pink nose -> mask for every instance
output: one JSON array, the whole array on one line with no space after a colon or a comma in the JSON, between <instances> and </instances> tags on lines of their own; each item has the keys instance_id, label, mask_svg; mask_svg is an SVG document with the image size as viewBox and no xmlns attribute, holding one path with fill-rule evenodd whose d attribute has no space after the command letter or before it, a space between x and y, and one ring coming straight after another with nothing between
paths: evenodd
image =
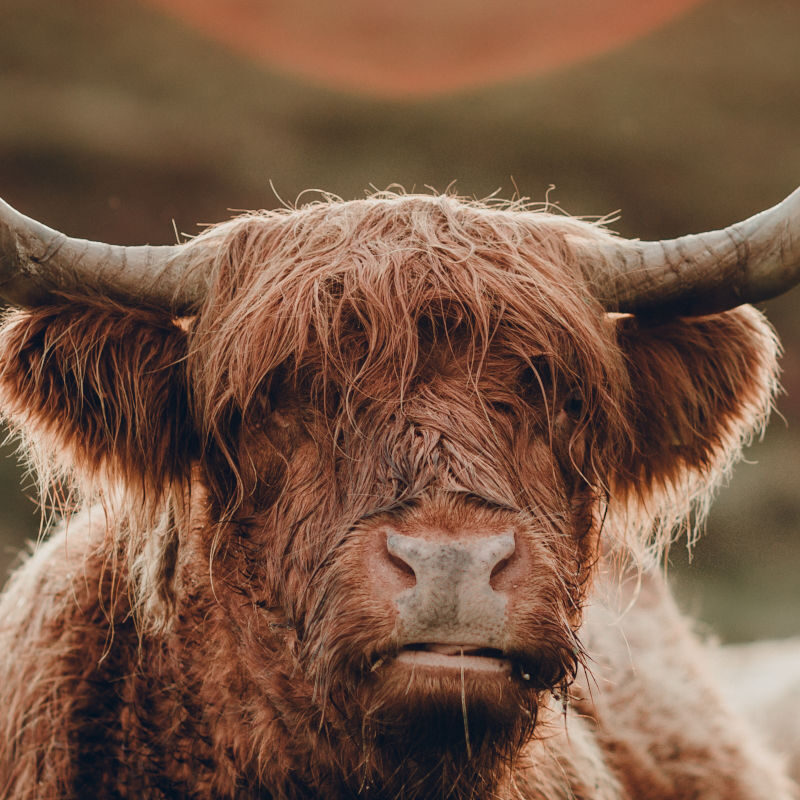
<instances>
[{"instance_id":1,"label":"pink nose","mask_svg":"<svg viewBox=\"0 0 800 800\"><path fill-rule=\"evenodd\" d=\"M390 531L386 537L386 552L395 560L392 569L406 569L412 571L416 580L415 584L398 593L394 598L398 613L396 626L401 643L431 643L468 644L502 649L505 636L507 596L493 589L490 581L505 567L505 562L515 551L515 538L512 532L460 540L432 540L409 536Z\"/></svg>"}]
</instances>

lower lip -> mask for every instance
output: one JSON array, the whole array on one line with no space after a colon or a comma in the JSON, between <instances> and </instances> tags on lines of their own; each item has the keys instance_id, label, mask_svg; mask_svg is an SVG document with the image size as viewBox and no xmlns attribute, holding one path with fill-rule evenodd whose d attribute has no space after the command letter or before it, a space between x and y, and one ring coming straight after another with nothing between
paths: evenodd
<instances>
[{"instance_id":1,"label":"lower lip","mask_svg":"<svg viewBox=\"0 0 800 800\"><path fill-rule=\"evenodd\" d=\"M448 654L419 650L404 650L397 655L396 662L414 667L422 667L446 670L479 672L510 675L512 671L512 663L509 659L463 654Z\"/></svg>"}]
</instances>

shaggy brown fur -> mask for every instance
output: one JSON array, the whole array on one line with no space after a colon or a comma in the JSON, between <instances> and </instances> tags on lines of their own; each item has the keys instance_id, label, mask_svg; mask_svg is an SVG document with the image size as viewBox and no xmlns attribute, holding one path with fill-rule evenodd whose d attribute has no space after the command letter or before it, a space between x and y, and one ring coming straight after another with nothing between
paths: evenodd
<instances>
[{"instance_id":1,"label":"shaggy brown fur","mask_svg":"<svg viewBox=\"0 0 800 800\"><path fill-rule=\"evenodd\" d=\"M776 338L759 314L748 307L701 319L655 323L603 314L570 254L573 237L606 237L598 227L517 207L484 207L447 197L381 196L354 203L333 202L239 218L207 232L211 281L206 304L192 320L172 320L160 312L69 298L61 306L11 314L0 336L0 389L6 413L24 438L43 485L75 491L89 510L56 535L13 577L0 606L0 792L10 797L383 798L754 798L791 796L777 766L734 726L699 665L697 647L660 588L625 614L634 662L609 640L602 621L587 627L588 647L580 643L583 613L598 569L612 607L632 604L608 565L637 562L664 546L765 418L775 383ZM372 543L387 524L402 532L511 530L532 569L516 576L508 613L509 654L531 681L404 677L397 670L396 608L380 592L370 562ZM578 675L577 709L560 716L558 701ZM641 649L670 668L632 670ZM584 679L600 665L609 670L592 685Z\"/></svg>"}]
</instances>

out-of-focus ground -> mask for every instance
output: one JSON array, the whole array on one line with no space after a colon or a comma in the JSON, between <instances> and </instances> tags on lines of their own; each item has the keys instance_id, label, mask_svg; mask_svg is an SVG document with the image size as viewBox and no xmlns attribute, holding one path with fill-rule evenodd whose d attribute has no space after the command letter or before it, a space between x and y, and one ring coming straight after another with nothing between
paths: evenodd
<instances>
[{"instance_id":1,"label":"out-of-focus ground","mask_svg":"<svg viewBox=\"0 0 800 800\"><path fill-rule=\"evenodd\" d=\"M654 239L722 226L777 202L800 183L800 5L794 0L711 0L663 27L612 52L538 76L488 88L417 100L382 100L315 87L276 73L133 0L4 0L0 28L0 195L24 212L69 233L119 243L174 242L173 228L192 233L196 224L227 218L229 210L273 206L313 187L351 198L396 182L416 191L431 186L477 196L523 194L542 201L546 195L572 214L604 214L622 209L616 228L625 235ZM728 640L800 634L800 290L765 305L787 348L783 362L785 390L764 441L751 448L729 487L722 490L690 568L681 545L673 547L671 570L685 607ZM39 519L22 489L13 458L0 461L0 571L5 572L25 539L35 535ZM401 65L404 52L386 52Z\"/></svg>"}]
</instances>

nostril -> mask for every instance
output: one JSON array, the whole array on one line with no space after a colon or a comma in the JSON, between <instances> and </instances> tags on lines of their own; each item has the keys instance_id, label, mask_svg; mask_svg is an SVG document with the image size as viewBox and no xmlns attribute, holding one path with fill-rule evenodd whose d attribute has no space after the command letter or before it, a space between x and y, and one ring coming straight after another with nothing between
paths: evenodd
<instances>
[{"instance_id":1,"label":"nostril","mask_svg":"<svg viewBox=\"0 0 800 800\"><path fill-rule=\"evenodd\" d=\"M511 559L511 555L500 560L493 568L490 575L490 581L494 580L508 565Z\"/></svg>"},{"instance_id":2,"label":"nostril","mask_svg":"<svg viewBox=\"0 0 800 800\"><path fill-rule=\"evenodd\" d=\"M517 560L516 549L516 538L512 532L506 536L498 540L498 547L494 554L494 564L490 570L489 581L491 588L495 591L507 591L513 587L509 585L511 581L511 577L514 570L509 568L513 561Z\"/></svg>"},{"instance_id":3,"label":"nostril","mask_svg":"<svg viewBox=\"0 0 800 800\"><path fill-rule=\"evenodd\" d=\"M416 575L411 565L396 555L392 553L387 549L386 553L387 553L388 560L393 567L407 579L411 579L410 585L414 585L416 582Z\"/></svg>"},{"instance_id":4,"label":"nostril","mask_svg":"<svg viewBox=\"0 0 800 800\"><path fill-rule=\"evenodd\" d=\"M404 588L411 588L417 584L417 576L412 563L416 551L414 542L403 537L394 532L389 532L385 540L383 554L386 563L398 584Z\"/></svg>"}]
</instances>

